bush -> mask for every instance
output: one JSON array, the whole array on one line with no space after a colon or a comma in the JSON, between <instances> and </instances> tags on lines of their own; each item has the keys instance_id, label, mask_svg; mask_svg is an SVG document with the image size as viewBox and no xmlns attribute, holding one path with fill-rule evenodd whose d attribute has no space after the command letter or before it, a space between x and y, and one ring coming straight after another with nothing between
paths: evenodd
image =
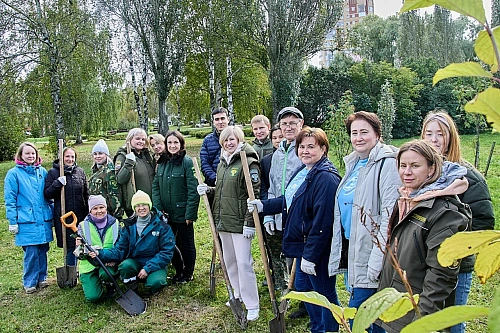
<instances>
[{"instance_id":1,"label":"bush","mask_svg":"<svg viewBox=\"0 0 500 333\"><path fill-rule=\"evenodd\" d=\"M0 161L12 160L18 148L21 143L27 140L24 134L24 130L19 117L9 115L5 112L0 112Z\"/></svg>"}]
</instances>

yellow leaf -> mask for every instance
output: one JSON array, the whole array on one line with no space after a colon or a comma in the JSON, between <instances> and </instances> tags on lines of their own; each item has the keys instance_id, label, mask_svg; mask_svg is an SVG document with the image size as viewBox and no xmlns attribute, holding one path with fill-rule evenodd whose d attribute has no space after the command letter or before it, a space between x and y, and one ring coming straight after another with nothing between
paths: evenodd
<instances>
[{"instance_id":1,"label":"yellow leaf","mask_svg":"<svg viewBox=\"0 0 500 333\"><path fill-rule=\"evenodd\" d=\"M438 262L444 267L450 266L457 260L479 252L493 241L500 238L500 231L494 230L482 230L484 231L462 232L458 233L446 239L440 246L437 256Z\"/></svg>"},{"instance_id":2,"label":"yellow leaf","mask_svg":"<svg viewBox=\"0 0 500 333\"><path fill-rule=\"evenodd\" d=\"M398 292L395 288L385 288L372 296L360 305L357 312L352 330L353 333L361 333L380 316L381 319L384 320L382 316L386 313L388 309L392 309L391 312L390 318L399 318L405 315L408 311L412 309L409 293ZM401 306L401 303L409 303L410 305L409 309ZM399 305L395 309L394 307L395 303ZM418 304L418 295L416 301Z\"/></svg>"},{"instance_id":3,"label":"yellow leaf","mask_svg":"<svg viewBox=\"0 0 500 333\"><path fill-rule=\"evenodd\" d=\"M434 4L442 6L442 7L459 13L470 17L474 18L482 24L484 25L486 22L486 18L484 9L482 1L476 0L436 0L432 1L426 0L405 0L403 6L400 11L403 12L428 7L434 5Z\"/></svg>"},{"instance_id":4,"label":"yellow leaf","mask_svg":"<svg viewBox=\"0 0 500 333\"><path fill-rule=\"evenodd\" d=\"M500 288L497 287L495 295L491 303L489 316L488 319L488 327L490 332L500 332Z\"/></svg>"},{"instance_id":5,"label":"yellow leaf","mask_svg":"<svg viewBox=\"0 0 500 333\"><path fill-rule=\"evenodd\" d=\"M437 71L433 78L433 85L444 79L454 77L464 76L485 77L491 78L493 75L489 72L483 69L479 63L475 62L465 62L463 63L453 63L449 65L444 68Z\"/></svg>"},{"instance_id":6,"label":"yellow leaf","mask_svg":"<svg viewBox=\"0 0 500 333\"><path fill-rule=\"evenodd\" d=\"M384 322L388 322L393 321L400 318L406 314L413 309L413 305L409 298L409 294L408 297L402 298L382 314L380 315L380 319L384 321ZM415 303L418 304L419 296L418 294L413 296Z\"/></svg>"},{"instance_id":7,"label":"yellow leaf","mask_svg":"<svg viewBox=\"0 0 500 333\"><path fill-rule=\"evenodd\" d=\"M488 316L489 312L489 309L485 307L465 305L466 306L454 306L448 307L442 310L429 315L427 315L411 323L401 330L401 333L425 333L437 331L440 331L446 328L462 322L470 320L483 316Z\"/></svg>"},{"instance_id":8,"label":"yellow leaf","mask_svg":"<svg viewBox=\"0 0 500 333\"><path fill-rule=\"evenodd\" d=\"M478 113L486 115L488 123L492 123L493 128L500 132L500 89L490 87L484 91L478 94L473 100L468 102L464 107L465 111L474 113Z\"/></svg>"},{"instance_id":9,"label":"yellow leaf","mask_svg":"<svg viewBox=\"0 0 500 333\"><path fill-rule=\"evenodd\" d=\"M486 283L487 279L489 279L500 267L500 242L497 240L481 251L477 256L475 266L475 270L482 284Z\"/></svg>"},{"instance_id":10,"label":"yellow leaf","mask_svg":"<svg viewBox=\"0 0 500 333\"><path fill-rule=\"evenodd\" d=\"M482 30L479 34L476 40L474 48L476 54L482 61L491 66L491 71L495 73L498 68L498 64L495 52L493 46L492 41L489 35L486 30ZM492 30L497 46L500 47L500 26L497 26Z\"/></svg>"}]
</instances>

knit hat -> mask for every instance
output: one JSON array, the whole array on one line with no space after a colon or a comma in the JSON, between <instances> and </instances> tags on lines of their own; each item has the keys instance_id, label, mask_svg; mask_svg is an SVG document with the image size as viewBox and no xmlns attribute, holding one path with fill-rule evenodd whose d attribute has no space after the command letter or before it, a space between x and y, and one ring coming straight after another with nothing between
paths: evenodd
<instances>
[{"instance_id":1,"label":"knit hat","mask_svg":"<svg viewBox=\"0 0 500 333\"><path fill-rule=\"evenodd\" d=\"M131 203L133 209L136 205L141 204L147 204L151 210L152 206L152 202L148 194L142 191L143 190L139 190L133 195Z\"/></svg>"},{"instance_id":2,"label":"knit hat","mask_svg":"<svg viewBox=\"0 0 500 333\"><path fill-rule=\"evenodd\" d=\"M108 147L106 143L103 139L99 139L92 149L92 154L96 152L100 152L104 153L109 156L109 151Z\"/></svg>"},{"instance_id":3,"label":"knit hat","mask_svg":"<svg viewBox=\"0 0 500 333\"><path fill-rule=\"evenodd\" d=\"M107 209L107 204L105 198L101 195L90 195L88 200L89 212L93 209L92 208L98 205L104 205Z\"/></svg>"}]
</instances>

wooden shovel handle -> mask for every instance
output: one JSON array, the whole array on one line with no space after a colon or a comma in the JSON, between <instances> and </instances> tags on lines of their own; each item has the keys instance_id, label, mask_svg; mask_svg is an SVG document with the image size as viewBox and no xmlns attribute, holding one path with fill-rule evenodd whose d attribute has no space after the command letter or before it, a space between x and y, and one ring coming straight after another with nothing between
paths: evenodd
<instances>
[{"instance_id":1,"label":"wooden shovel handle","mask_svg":"<svg viewBox=\"0 0 500 333\"><path fill-rule=\"evenodd\" d=\"M130 179L132 186L132 188L135 194L137 192L136 188L135 177L134 166L131 171L131 179ZM128 155L131 151L131 146L130 142L127 142L126 145L126 149Z\"/></svg>"},{"instance_id":2,"label":"wooden shovel handle","mask_svg":"<svg viewBox=\"0 0 500 333\"><path fill-rule=\"evenodd\" d=\"M72 231L76 233L78 229L77 226L77 218L74 212L72 211L69 212L61 216L60 219L61 223L67 228L71 229ZM68 217L72 217L73 219L72 223L69 224L65 222Z\"/></svg>"},{"instance_id":3,"label":"wooden shovel handle","mask_svg":"<svg viewBox=\"0 0 500 333\"><path fill-rule=\"evenodd\" d=\"M63 152L64 148L64 142L63 138L58 140L59 150L59 173L61 177L64 176L64 156ZM66 266L67 248L67 239L66 230L62 228L63 257L64 263ZM65 205L65 186L64 184L61 188L61 215L64 215L66 210Z\"/></svg>"}]
</instances>

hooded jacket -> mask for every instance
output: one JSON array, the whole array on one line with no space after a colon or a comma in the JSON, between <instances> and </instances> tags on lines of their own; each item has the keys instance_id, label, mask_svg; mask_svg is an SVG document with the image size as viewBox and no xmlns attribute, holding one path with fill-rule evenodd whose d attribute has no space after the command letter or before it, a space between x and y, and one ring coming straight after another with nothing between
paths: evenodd
<instances>
[{"instance_id":1,"label":"hooded jacket","mask_svg":"<svg viewBox=\"0 0 500 333\"><path fill-rule=\"evenodd\" d=\"M89 193L85 173L83 169L79 167L75 163L73 167L64 167L64 175L66 176L65 195L65 212L74 211L78 221L83 221L89 212L88 203ZM58 179L60 172L59 158L53 162L53 168L49 170L45 181L44 196L50 200L54 200L54 225L56 233L57 242L57 246L63 248L62 235L62 225L60 221L61 211L61 194L62 184ZM67 235L66 239L68 248L75 247L75 239L69 236L74 232L65 228Z\"/></svg>"},{"instance_id":2,"label":"hooded jacket","mask_svg":"<svg viewBox=\"0 0 500 333\"><path fill-rule=\"evenodd\" d=\"M214 131L206 136L203 141L202 146L200 152L201 170L205 178L205 183L209 186L214 187L216 180L216 173L217 169L220 159L221 150L221 146L219 142L219 134L215 128Z\"/></svg>"},{"instance_id":3,"label":"hooded jacket","mask_svg":"<svg viewBox=\"0 0 500 333\"><path fill-rule=\"evenodd\" d=\"M329 255L332 235L334 212L334 201L331 196L335 193L340 181L340 176L337 169L324 155L308 172L304 181L300 186L294 196L288 210L284 195L277 198L262 201L264 215L281 213L284 221L282 250L285 257L290 258L303 258L316 264ZM292 176L291 179L306 166L302 165Z\"/></svg>"},{"instance_id":4,"label":"hooded jacket","mask_svg":"<svg viewBox=\"0 0 500 333\"><path fill-rule=\"evenodd\" d=\"M260 185L260 170L257 153L248 143L240 143L240 147L229 157L229 164L226 159L222 156L217 171L217 183L215 188L215 192L213 206L213 215L217 230L221 232L238 233L243 233L243 226L255 227L252 214L247 211L247 203L248 195L240 155L240 150L245 151L247 158L255 197L259 199ZM223 150L221 156L225 153Z\"/></svg>"},{"instance_id":5,"label":"hooded jacket","mask_svg":"<svg viewBox=\"0 0 500 333\"><path fill-rule=\"evenodd\" d=\"M455 288L459 269L459 261L455 266L445 267L441 266L437 260L437 254L440 244L447 238L458 232L466 230L470 224L471 215L470 208L459 201L456 195L464 192L467 188L467 180L459 179L460 173L453 174L453 170L445 166L442 176L439 180L415 193L408 194L405 188L400 189L401 196L395 206L389 222L389 230L388 251L392 251L396 256L402 270L406 271L406 276L414 294L420 294L418 306L421 314L425 316L445 308L445 301ZM391 256L385 255L380 280L379 290L392 287L401 292L406 292L402 279L393 267ZM397 320L386 323L377 320L377 324L381 326L389 333L397 332L416 319L414 310ZM436 187L436 183L442 183Z\"/></svg>"},{"instance_id":6,"label":"hooded jacket","mask_svg":"<svg viewBox=\"0 0 500 333\"><path fill-rule=\"evenodd\" d=\"M123 208L121 207L119 186L116 180L115 170L113 162L108 156L107 158L107 162L101 165L95 164L92 167L92 174L88 181L89 195L102 195L106 200L109 214L119 218L123 215Z\"/></svg>"},{"instance_id":7,"label":"hooded jacket","mask_svg":"<svg viewBox=\"0 0 500 333\"><path fill-rule=\"evenodd\" d=\"M358 152L353 152L343 159L346 166L346 173L341 181L335 196L334 230L329 263L329 272L330 276L338 274L340 269L345 267L347 261L349 285L355 288L378 288L378 281L370 281L367 276L368 266L380 273L382 267L383 255L381 248L375 244L373 234L376 234L381 247L384 248L386 239L388 222L395 202L399 196L398 189L401 185L396 163L397 148L378 142L370 152L365 166L360 168L353 201L350 236L348 242L344 237L344 231L340 232L341 228L341 214L337 199L339 192L343 187L360 158Z\"/></svg>"}]
</instances>

